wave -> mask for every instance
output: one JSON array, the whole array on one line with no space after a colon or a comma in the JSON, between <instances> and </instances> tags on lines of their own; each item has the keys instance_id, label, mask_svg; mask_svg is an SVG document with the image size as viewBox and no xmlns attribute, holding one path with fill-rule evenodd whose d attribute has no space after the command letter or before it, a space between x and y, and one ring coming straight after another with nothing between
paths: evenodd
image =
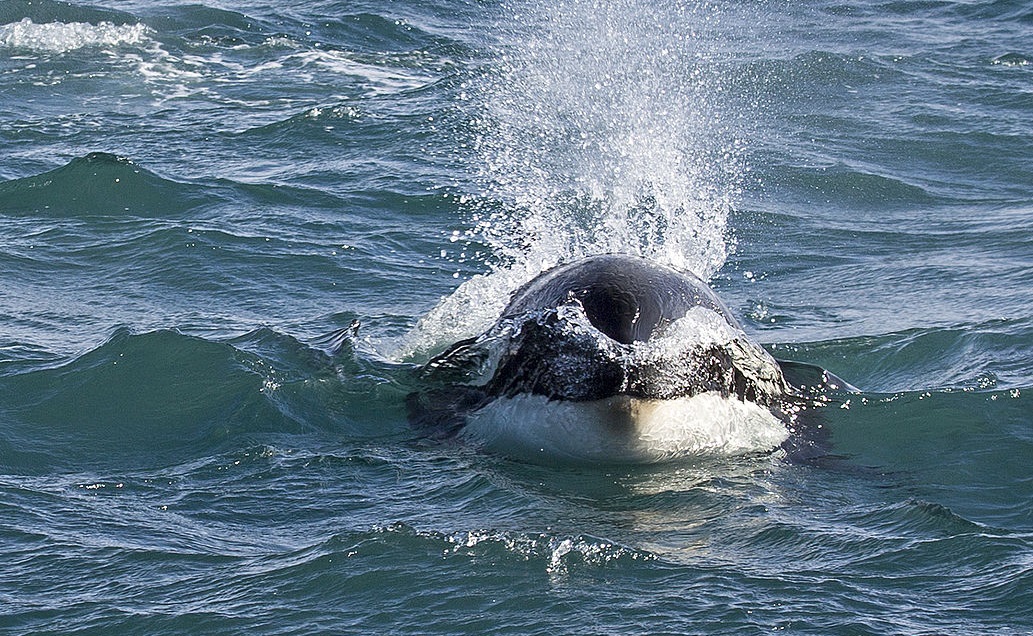
<instances>
[{"instance_id":1,"label":"wave","mask_svg":"<svg viewBox=\"0 0 1033 636\"><path fill-rule=\"evenodd\" d=\"M149 99L148 111L176 100L199 99L228 110L246 105L247 119L232 122L245 129L268 122L270 108L317 104L332 96L336 99L365 99L396 95L426 87L449 70L457 43L444 36L432 35L402 20L373 14L343 15L316 25L282 16L252 15L195 5L152 11L140 7L136 15L100 10L82 12L60 3L47 2L7 7L7 24L0 25L0 49L17 53L11 72L23 75L36 84L41 66L54 69L43 81L53 85L80 80L92 85L102 77L100 96L109 101L114 93L122 104L131 108L140 99ZM28 110L17 127L39 125L39 109ZM258 82L270 88L259 93L249 89ZM299 79L306 87L299 91Z\"/></svg>"},{"instance_id":2,"label":"wave","mask_svg":"<svg viewBox=\"0 0 1033 636\"><path fill-rule=\"evenodd\" d=\"M115 466L126 468L164 466L288 436L348 431L353 439L391 434L393 428L379 426L369 419L370 408L382 413L393 401L401 414L405 386L395 376L400 372L355 356L347 334L328 335L326 352L265 328L228 341L214 341L167 330L136 334L122 327L104 344L64 364L52 367L53 361L43 361L43 368L13 370L0 377L0 465L13 474Z\"/></svg>"},{"instance_id":3,"label":"wave","mask_svg":"<svg viewBox=\"0 0 1033 636\"><path fill-rule=\"evenodd\" d=\"M914 474L940 485L945 500L956 497L945 491L955 487L965 491L982 486L992 489L1003 483L1016 484L1010 494L995 494L1003 509L1013 505L1029 487L1017 485L1023 482L1018 458L1033 451L1033 439L1029 435L1026 416L1033 397L1033 388L1001 390L936 390L903 392L890 394L862 393L842 396L838 404L833 402L823 415L830 438L831 457L845 458L847 466L871 468L891 481L906 484Z\"/></svg>"},{"instance_id":4,"label":"wave","mask_svg":"<svg viewBox=\"0 0 1033 636\"><path fill-rule=\"evenodd\" d=\"M275 429L289 429L290 423L261 399L265 379L247 371L231 346L168 332L157 332L136 336L123 329L102 346L65 365L4 378L3 392L9 426L5 427L4 452L9 469L69 468L109 461L124 465L153 460L163 464L182 457L192 447L217 449L240 442L232 436L248 432L254 422Z\"/></svg>"},{"instance_id":5,"label":"wave","mask_svg":"<svg viewBox=\"0 0 1033 636\"><path fill-rule=\"evenodd\" d=\"M491 530L475 530L446 533L431 531L420 531L404 523L395 523L376 529L379 534L411 538L434 545L444 558L475 559L531 561L542 566L545 572L552 574L567 575L580 568L595 568L618 567L624 562L655 560L655 556L646 551L633 549L598 537L586 536L567 536L550 533L533 534Z\"/></svg>"},{"instance_id":6,"label":"wave","mask_svg":"<svg viewBox=\"0 0 1033 636\"><path fill-rule=\"evenodd\" d=\"M102 217L148 219L205 219L214 210L230 206L301 206L334 209L342 206L342 198L324 190L297 186L218 179L195 180L158 174L130 158L104 152L91 152L55 169L35 175L0 182L0 208L10 217L33 217L41 219L74 218L86 219ZM298 126L323 125L348 115L342 112L327 113L316 110L262 130L262 137L273 137L278 143L298 134ZM432 198L425 191L419 191L424 199Z\"/></svg>"},{"instance_id":7,"label":"wave","mask_svg":"<svg viewBox=\"0 0 1033 636\"><path fill-rule=\"evenodd\" d=\"M1025 624L1031 575L1028 532L1012 532L968 520L947 506L852 481L845 486L834 473L807 475L784 471L755 471L688 484L666 470L588 476L574 471L508 468L486 478L486 468L432 460L414 470L409 456L367 452L317 454L257 447L209 461L111 479L84 481L82 475L6 479L2 485L11 519L7 536L17 549L6 573L38 583L24 592L27 606L61 599L61 613L12 609L12 619L39 632L101 623L127 631L225 629L226 625L261 633L286 633L315 614L333 625L402 631L433 615L429 631L538 633L583 628L584 612L570 610L571 603L614 600L614 616L593 615L612 629L630 632L649 624L680 633L708 633L746 624L759 633L784 622L818 634L834 628L885 631L950 630L951 626L982 633ZM646 582L653 593L648 602L620 605L628 590L614 588L613 580ZM877 622L874 613L907 610L907 626ZM862 615L828 612L828 604L870 608ZM655 475L664 482L646 494L636 489ZM514 499L540 514L512 514ZM470 615L471 605L490 610L490 619ZM825 604L812 602L815 588L823 589ZM989 614L971 614L975 605L990 607ZM745 593L755 604L749 612L741 604ZM430 502L424 494L434 488L443 492ZM685 598L699 601L686 611Z\"/></svg>"},{"instance_id":8,"label":"wave","mask_svg":"<svg viewBox=\"0 0 1033 636\"><path fill-rule=\"evenodd\" d=\"M788 194L805 203L810 203L818 196L823 205L838 209L876 209L880 211L943 204L950 200L937 185L916 174L879 174L874 166L848 165L840 161L834 162L819 155L797 156L796 161L804 160L809 165L784 166L776 172L768 172L761 177L770 186L785 188ZM813 118L814 123L829 118L818 115Z\"/></svg>"},{"instance_id":9,"label":"wave","mask_svg":"<svg viewBox=\"0 0 1033 636\"><path fill-rule=\"evenodd\" d=\"M0 5L0 48L14 49L23 53L37 53L60 54L91 47L112 48L123 46L138 46L149 42L154 32L130 13L87 5L79 5L52 0L34 0L30 2L21 1L7 2Z\"/></svg>"},{"instance_id":10,"label":"wave","mask_svg":"<svg viewBox=\"0 0 1033 636\"><path fill-rule=\"evenodd\" d=\"M878 393L937 391L996 391L1025 390L1030 388L1028 371L1029 347L1023 343L1033 342L1033 322L1025 317L933 328L918 328L875 336L854 337L820 342L776 344L769 347L777 358L800 359L826 368L866 391Z\"/></svg>"},{"instance_id":11,"label":"wave","mask_svg":"<svg viewBox=\"0 0 1033 636\"><path fill-rule=\"evenodd\" d=\"M389 438L399 441L418 437L406 422L405 397L414 387L411 369L358 353L352 329L330 333L309 344L265 327L227 340L211 340L167 330L135 334L122 327L104 344L64 364L50 357L4 366L0 375L0 462L12 474L104 467L160 467L261 444L276 444L306 436L338 436L352 443ZM909 455L924 444L928 449L920 455L930 460L942 455L944 441L952 440L964 453L978 445L979 430L991 423L1005 427L997 434L1012 440L1004 449L1023 443L1019 426L1033 388L999 388L988 382L977 387L890 393L869 392L838 395L817 415L831 435L831 452L859 465L879 465L895 470L911 470ZM809 360L821 359L822 349L813 347L807 351ZM833 359L843 357L832 347L823 353Z\"/></svg>"},{"instance_id":12,"label":"wave","mask_svg":"<svg viewBox=\"0 0 1033 636\"><path fill-rule=\"evenodd\" d=\"M46 217L136 216L157 218L181 215L212 200L211 194L200 187L164 178L136 164L130 159L103 152L96 152L74 159L66 165L46 173L0 183L0 205L6 214L31 215Z\"/></svg>"},{"instance_id":13,"label":"wave","mask_svg":"<svg viewBox=\"0 0 1033 636\"><path fill-rule=\"evenodd\" d=\"M84 22L88 23L109 22L116 24L131 24L138 21L132 14L114 9L97 7L89 4L75 4L58 0L11 0L0 4L0 24L16 22L27 18L39 24L51 22Z\"/></svg>"}]
</instances>

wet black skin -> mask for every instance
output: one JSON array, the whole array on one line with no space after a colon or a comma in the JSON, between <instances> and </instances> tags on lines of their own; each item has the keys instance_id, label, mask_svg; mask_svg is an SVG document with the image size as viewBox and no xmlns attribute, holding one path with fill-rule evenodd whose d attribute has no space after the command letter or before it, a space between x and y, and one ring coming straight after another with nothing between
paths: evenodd
<instances>
[{"instance_id":1,"label":"wet black skin","mask_svg":"<svg viewBox=\"0 0 1033 636\"><path fill-rule=\"evenodd\" d=\"M717 312L734 327L739 328L727 309L707 285L692 274L660 265L639 257L623 255L602 255L587 258L548 270L517 290L502 315L502 319L513 318L538 310L557 307L572 302L579 302L594 327L617 342L623 344L649 340L659 329L682 317L693 307L704 306Z\"/></svg>"}]
</instances>

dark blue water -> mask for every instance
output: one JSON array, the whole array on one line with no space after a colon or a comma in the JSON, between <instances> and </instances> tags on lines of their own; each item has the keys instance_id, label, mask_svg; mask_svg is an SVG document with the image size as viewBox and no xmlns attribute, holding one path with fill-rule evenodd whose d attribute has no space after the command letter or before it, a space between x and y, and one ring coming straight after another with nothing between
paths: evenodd
<instances>
[{"instance_id":1,"label":"dark blue water","mask_svg":"<svg viewBox=\"0 0 1033 636\"><path fill-rule=\"evenodd\" d=\"M0 630L6 633L275 634L326 633L1033 634L1033 284L1033 7L1024 2L820 2L816 3L522 2L168 4L0 1ZM405 402L417 365L455 340L479 332L497 316L510 291L546 267L581 256L614 250L689 269L708 279L750 333L777 357L826 367L859 389L836 395L819 414L831 437L825 458L799 464L780 455L692 457L663 465L594 467L517 462L459 444L423 439L407 423Z\"/></svg>"}]
</instances>

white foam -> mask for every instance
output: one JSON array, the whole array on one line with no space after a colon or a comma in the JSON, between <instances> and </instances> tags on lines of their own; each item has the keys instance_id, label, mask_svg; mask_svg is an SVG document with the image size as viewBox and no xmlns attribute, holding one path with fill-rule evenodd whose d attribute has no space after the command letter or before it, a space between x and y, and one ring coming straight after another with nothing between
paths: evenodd
<instances>
[{"instance_id":1,"label":"white foam","mask_svg":"<svg viewBox=\"0 0 1033 636\"><path fill-rule=\"evenodd\" d=\"M57 22L38 24L27 17L18 22L0 25L0 47L22 49L41 52L60 53L88 47L111 47L123 45L137 45L149 41L151 30L144 24L132 24L118 25L108 22L96 24L76 22L67 23Z\"/></svg>"},{"instance_id":2,"label":"white foam","mask_svg":"<svg viewBox=\"0 0 1033 636\"><path fill-rule=\"evenodd\" d=\"M321 49L299 52L282 61L282 65L299 65L303 68L312 65L337 74L361 78L368 83L366 87L371 95L393 94L421 88L434 80L436 76L414 69L407 69L368 63L359 59L356 55L345 51Z\"/></svg>"},{"instance_id":3,"label":"white foam","mask_svg":"<svg viewBox=\"0 0 1033 636\"><path fill-rule=\"evenodd\" d=\"M532 461L651 463L689 457L730 457L772 451L790 436L784 424L768 410L753 403L723 397L713 392L692 397L669 400L650 400L621 396L587 402L551 401L543 396L525 395L497 399L470 415L461 436L465 441L490 452Z\"/></svg>"},{"instance_id":4,"label":"white foam","mask_svg":"<svg viewBox=\"0 0 1033 636\"><path fill-rule=\"evenodd\" d=\"M386 358L400 361L424 357L441 348L459 340L475 336L485 331L498 319L508 302L513 291L542 271L549 268L552 264L537 264L523 263L508 269L497 270L489 275L477 275L463 282L452 294L441 299L437 305L421 318L413 329L391 344L384 353Z\"/></svg>"}]
</instances>

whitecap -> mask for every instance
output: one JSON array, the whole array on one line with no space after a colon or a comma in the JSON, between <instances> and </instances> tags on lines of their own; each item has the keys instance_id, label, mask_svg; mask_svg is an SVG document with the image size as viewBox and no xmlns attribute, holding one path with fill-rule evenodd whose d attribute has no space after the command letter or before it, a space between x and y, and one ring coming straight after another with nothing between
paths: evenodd
<instances>
[{"instance_id":1,"label":"whitecap","mask_svg":"<svg viewBox=\"0 0 1033 636\"><path fill-rule=\"evenodd\" d=\"M27 17L18 22L0 25L0 47L20 49L41 52L62 53L88 47L111 47L123 45L137 45L148 41L151 30L145 25L141 23L118 25L108 22L101 22L97 24L74 22L69 23L57 22L38 24Z\"/></svg>"}]
</instances>

